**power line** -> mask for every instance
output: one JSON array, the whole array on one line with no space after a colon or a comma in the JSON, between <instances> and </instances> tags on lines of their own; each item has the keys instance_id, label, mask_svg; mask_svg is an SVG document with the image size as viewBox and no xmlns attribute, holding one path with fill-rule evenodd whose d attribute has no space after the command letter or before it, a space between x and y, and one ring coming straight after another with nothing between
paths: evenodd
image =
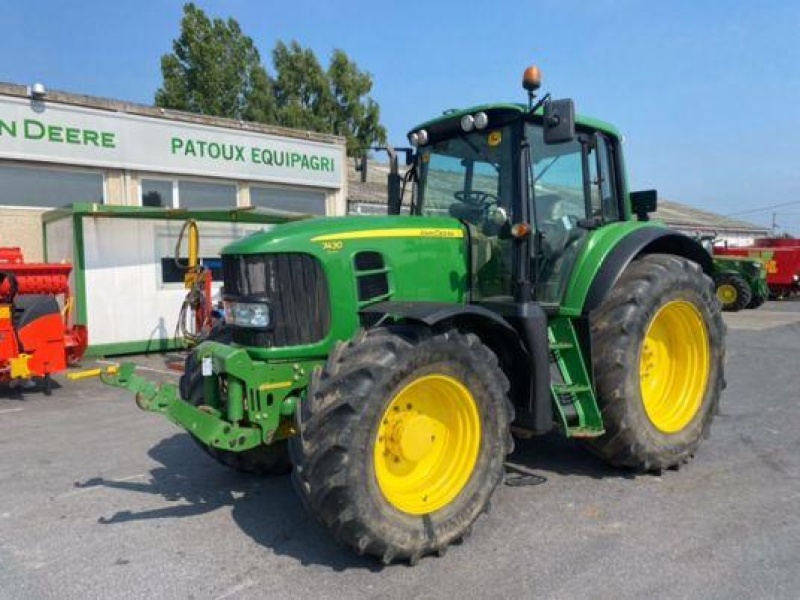
<instances>
[{"instance_id":1,"label":"power line","mask_svg":"<svg viewBox=\"0 0 800 600\"><path fill-rule=\"evenodd\" d=\"M756 208L750 209L743 211L736 212L724 215L726 217L769 211L773 209L793 205L800 205L800 200L794 201L772 205Z\"/></svg>"}]
</instances>

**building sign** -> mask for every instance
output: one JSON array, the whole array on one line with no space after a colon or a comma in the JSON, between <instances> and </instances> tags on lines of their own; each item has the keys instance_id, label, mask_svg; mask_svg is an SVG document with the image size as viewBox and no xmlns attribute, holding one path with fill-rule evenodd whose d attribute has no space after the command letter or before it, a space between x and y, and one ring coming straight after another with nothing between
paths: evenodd
<instances>
[{"instance_id":1,"label":"building sign","mask_svg":"<svg viewBox=\"0 0 800 600\"><path fill-rule=\"evenodd\" d=\"M143 171L307 185L331 188L342 188L344 152L343 146L209 126L46 102L34 102L23 98L1 97L0 102L0 158Z\"/></svg>"}]
</instances>

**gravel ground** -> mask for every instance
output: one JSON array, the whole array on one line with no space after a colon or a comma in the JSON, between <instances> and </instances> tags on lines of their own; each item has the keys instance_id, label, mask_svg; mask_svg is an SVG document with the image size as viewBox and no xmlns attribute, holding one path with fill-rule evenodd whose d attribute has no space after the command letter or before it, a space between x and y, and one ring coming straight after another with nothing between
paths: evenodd
<instances>
[{"instance_id":1,"label":"gravel ground","mask_svg":"<svg viewBox=\"0 0 800 600\"><path fill-rule=\"evenodd\" d=\"M509 462L543 477L540 486L499 488L490 514L480 519L470 539L441 558L426 558L415 568L399 565L383 568L336 545L301 508L286 477L259 479L228 472L198 450L188 436L159 416L139 413L129 395L93 381L64 381L50 398L34 391L0 393L0 598L204 598L287 597L352 598L370 597L471 598L798 598L800 594L800 337L800 302L771 302L760 309L725 316L729 327L727 376L728 388L711 434L690 466L658 476L634 476L609 469L574 443L552 436L521 442ZM135 357L155 378L174 379L159 357Z\"/></svg>"}]
</instances>

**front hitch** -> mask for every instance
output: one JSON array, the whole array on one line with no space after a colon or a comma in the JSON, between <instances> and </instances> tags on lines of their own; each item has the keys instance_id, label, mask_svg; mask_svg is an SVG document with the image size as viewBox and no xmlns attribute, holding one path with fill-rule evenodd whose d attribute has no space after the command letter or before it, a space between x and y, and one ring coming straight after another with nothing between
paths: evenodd
<instances>
[{"instance_id":1,"label":"front hitch","mask_svg":"<svg viewBox=\"0 0 800 600\"><path fill-rule=\"evenodd\" d=\"M162 413L175 424L185 429L195 437L209 446L230 451L244 451L258 446L263 443L261 427L241 426L227 421L219 411L208 406L196 407L180 398L178 385L168 382L159 384L135 374L136 365L132 363L124 363L115 370L110 369L101 371L100 378L103 383L116 387L122 388L134 393L136 405L144 411Z\"/></svg>"},{"instance_id":2,"label":"front hitch","mask_svg":"<svg viewBox=\"0 0 800 600\"><path fill-rule=\"evenodd\" d=\"M102 382L109 385L122 388L134 393L136 405L141 409L145 411L162 413L167 412L170 406L179 400L178 387L172 383L158 384L150 380L135 374L136 367L135 363L124 363L114 369L108 369L101 371L99 375Z\"/></svg>"},{"instance_id":3,"label":"front hitch","mask_svg":"<svg viewBox=\"0 0 800 600\"><path fill-rule=\"evenodd\" d=\"M160 413L207 445L230 451L243 451L293 435L293 418L299 403L305 396L311 372L322 366L323 358L292 361L254 361L245 349L210 341L201 343L194 352L195 368L202 366L203 378L203 393L202 404L198 406L180 397L179 386L172 382L157 383L136 374L136 364L129 363L73 374L76 379L98 375L103 383L130 391L134 394L137 406L144 411Z\"/></svg>"}]
</instances>

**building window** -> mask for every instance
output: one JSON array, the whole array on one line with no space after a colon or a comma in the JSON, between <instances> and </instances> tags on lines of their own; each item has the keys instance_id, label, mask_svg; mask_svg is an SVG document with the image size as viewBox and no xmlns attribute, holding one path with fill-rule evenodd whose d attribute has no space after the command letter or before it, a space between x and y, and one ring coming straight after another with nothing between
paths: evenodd
<instances>
[{"instance_id":1,"label":"building window","mask_svg":"<svg viewBox=\"0 0 800 600\"><path fill-rule=\"evenodd\" d=\"M52 208L78 203L104 203L104 178L102 172L78 171L11 165L0 165L0 205L43 208Z\"/></svg>"},{"instance_id":2,"label":"building window","mask_svg":"<svg viewBox=\"0 0 800 600\"><path fill-rule=\"evenodd\" d=\"M286 189L250 186L250 197L251 205L259 207L269 208L305 214L320 215L326 215L326 195L325 191L290 190Z\"/></svg>"},{"instance_id":3,"label":"building window","mask_svg":"<svg viewBox=\"0 0 800 600\"><path fill-rule=\"evenodd\" d=\"M152 207L209 209L220 208L229 208L237 206L237 185L196 181L192 180L175 180L142 178L140 186L142 206Z\"/></svg>"},{"instance_id":4,"label":"building window","mask_svg":"<svg viewBox=\"0 0 800 600\"><path fill-rule=\"evenodd\" d=\"M173 182L166 180L141 179L141 205L147 207L165 207L169 208L173 207Z\"/></svg>"},{"instance_id":5,"label":"building window","mask_svg":"<svg viewBox=\"0 0 800 600\"><path fill-rule=\"evenodd\" d=\"M178 184L179 196L179 207L184 208L222 208L237 207L237 186L233 184L210 183L187 180L179 180Z\"/></svg>"}]
</instances>

